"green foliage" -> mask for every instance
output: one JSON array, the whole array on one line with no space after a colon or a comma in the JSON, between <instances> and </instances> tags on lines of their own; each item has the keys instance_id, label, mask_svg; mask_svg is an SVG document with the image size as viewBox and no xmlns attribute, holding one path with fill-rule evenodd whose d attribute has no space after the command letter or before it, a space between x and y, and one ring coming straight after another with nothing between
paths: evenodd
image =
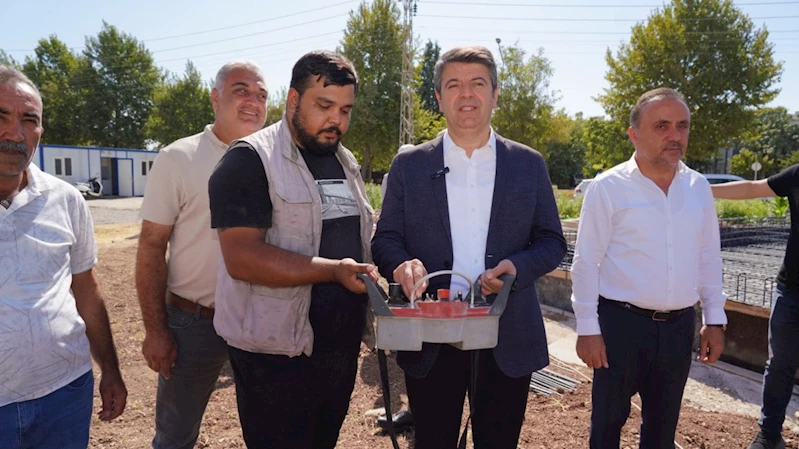
<instances>
[{"instance_id":1,"label":"green foliage","mask_svg":"<svg viewBox=\"0 0 799 449\"><path fill-rule=\"evenodd\" d=\"M591 117L583 123L582 142L585 146L585 164L584 173L591 177L599 170L606 170L630 159L635 150L626 134L627 126L615 120L607 120L600 117Z\"/></svg>"},{"instance_id":2,"label":"green foliage","mask_svg":"<svg viewBox=\"0 0 799 449\"><path fill-rule=\"evenodd\" d=\"M608 115L620 123L627 122L632 107L639 96L650 89L663 86L676 88L685 95L692 114L690 149L687 154L688 164L695 167L707 165L719 149L738 139L752 122L755 108L765 105L775 98L779 91L775 86L783 71L782 64L774 60L774 45L768 41L768 31L764 28L756 29L751 20L736 7L731 0L674 0L669 4L654 12L646 22L633 26L629 42L621 44L615 56L608 50L606 56L608 67L606 76L609 86L598 98Z\"/></svg>"},{"instance_id":3,"label":"green foliage","mask_svg":"<svg viewBox=\"0 0 799 449\"><path fill-rule=\"evenodd\" d=\"M785 197L777 197L769 202L770 206L770 214L777 217L784 217L788 214L790 205L789 200Z\"/></svg>"},{"instance_id":4,"label":"green foliage","mask_svg":"<svg viewBox=\"0 0 799 449\"><path fill-rule=\"evenodd\" d=\"M417 78L419 83L417 88L417 92L421 100L422 105L425 110L435 113L439 112L437 99L435 95L434 72L435 65L440 56L441 49L437 42L428 40L422 52L421 59L417 67Z\"/></svg>"},{"instance_id":5,"label":"green foliage","mask_svg":"<svg viewBox=\"0 0 799 449\"><path fill-rule=\"evenodd\" d=\"M553 72L550 61L543 56L543 49L527 58L525 50L514 46L507 46L503 52L503 64L498 75L500 88L497 108L491 121L495 130L504 137L528 145L542 153L546 153L546 145L550 140L553 129L551 125L554 108L554 104L557 100L556 94L550 90L550 81Z\"/></svg>"},{"instance_id":6,"label":"green foliage","mask_svg":"<svg viewBox=\"0 0 799 449\"><path fill-rule=\"evenodd\" d=\"M561 219L578 218L582 207L583 197L574 198L570 192L556 192L555 197L558 210Z\"/></svg>"},{"instance_id":7,"label":"green foliage","mask_svg":"<svg viewBox=\"0 0 799 449\"><path fill-rule=\"evenodd\" d=\"M419 95L414 94L414 133L415 145L432 139L436 137L438 133L446 128L446 119L440 113L426 109L423 105Z\"/></svg>"},{"instance_id":8,"label":"green foliage","mask_svg":"<svg viewBox=\"0 0 799 449\"><path fill-rule=\"evenodd\" d=\"M573 187L575 177L581 177L585 163L586 146L583 140L583 122L582 115L578 114L577 118L573 120L560 110L553 120L554 128L560 130L561 136L556 135L546 146L546 161L551 182L563 188Z\"/></svg>"},{"instance_id":9,"label":"green foliage","mask_svg":"<svg viewBox=\"0 0 799 449\"><path fill-rule=\"evenodd\" d=\"M719 219L743 217L766 217L770 215L770 201L757 199L751 200L716 200L716 208Z\"/></svg>"},{"instance_id":10,"label":"green foliage","mask_svg":"<svg viewBox=\"0 0 799 449\"><path fill-rule=\"evenodd\" d=\"M782 170L796 164L799 164L799 150L796 150L789 153L785 158L780 161L780 169Z\"/></svg>"},{"instance_id":11,"label":"green foliage","mask_svg":"<svg viewBox=\"0 0 799 449\"><path fill-rule=\"evenodd\" d=\"M6 65L12 67L19 68L19 63L10 55L2 49L0 49L0 65Z\"/></svg>"},{"instance_id":12,"label":"green foliage","mask_svg":"<svg viewBox=\"0 0 799 449\"><path fill-rule=\"evenodd\" d=\"M145 126L153 106L153 98L155 90L162 80L162 75L154 63L151 53L133 36L120 32L117 28L104 22L103 28L96 37L88 37L79 76L82 88L79 94L85 99L83 114L86 136L93 145L120 148L143 148L146 141Z\"/></svg>"},{"instance_id":13,"label":"green foliage","mask_svg":"<svg viewBox=\"0 0 799 449\"><path fill-rule=\"evenodd\" d=\"M382 204L382 200L381 191L380 185L368 181L365 185L366 194L369 202L372 208L376 211L381 208Z\"/></svg>"},{"instance_id":14,"label":"green foliage","mask_svg":"<svg viewBox=\"0 0 799 449\"><path fill-rule=\"evenodd\" d=\"M287 98L287 89L284 87L275 92L269 92L269 98L267 106L267 114L265 126L268 126L282 119L285 110Z\"/></svg>"},{"instance_id":15,"label":"green foliage","mask_svg":"<svg viewBox=\"0 0 799 449\"><path fill-rule=\"evenodd\" d=\"M401 72L402 62L402 43L406 34L400 22L400 14L396 3L390 0L375 0L361 3L355 12L351 10L340 46L339 51L352 61L360 78L360 86L353 111L349 130L344 139L344 144L360 157L363 177L368 178L373 167L387 167L395 154L398 146Z\"/></svg>"},{"instance_id":16,"label":"green foliage","mask_svg":"<svg viewBox=\"0 0 799 449\"><path fill-rule=\"evenodd\" d=\"M762 179L773 172L776 165L774 158L767 155L760 156L747 149L744 149L730 159L730 173L749 179L754 179L754 172L751 168L752 164L756 161L760 162L762 167L758 174L758 179Z\"/></svg>"},{"instance_id":17,"label":"green foliage","mask_svg":"<svg viewBox=\"0 0 799 449\"><path fill-rule=\"evenodd\" d=\"M744 136L743 141L739 146L749 150L757 156L759 160L768 157L779 162L770 165L767 170L764 163L764 169L758 174L760 178L767 177L792 164L786 164L786 160L790 158L792 152L799 150L799 125L791 123L790 115L784 107L762 109L757 112L757 117L754 123L753 129Z\"/></svg>"},{"instance_id":18,"label":"green foliage","mask_svg":"<svg viewBox=\"0 0 799 449\"><path fill-rule=\"evenodd\" d=\"M160 85L154 92L154 106L149 116L146 128L147 138L159 142L163 147L181 138L202 132L206 125L214 122L215 118L210 96L210 87L203 82L199 73L190 61L187 64L183 78L172 77L167 82Z\"/></svg>"},{"instance_id":19,"label":"green foliage","mask_svg":"<svg viewBox=\"0 0 799 449\"><path fill-rule=\"evenodd\" d=\"M85 101L83 80L79 77L79 66L86 63L81 56L75 54L62 42L54 34L47 39L41 39L34 51L35 57L27 57L22 70L39 88L44 105L43 124L45 131L42 137L42 143L74 145L84 145L87 140L82 132L85 119L82 112Z\"/></svg>"}]
</instances>

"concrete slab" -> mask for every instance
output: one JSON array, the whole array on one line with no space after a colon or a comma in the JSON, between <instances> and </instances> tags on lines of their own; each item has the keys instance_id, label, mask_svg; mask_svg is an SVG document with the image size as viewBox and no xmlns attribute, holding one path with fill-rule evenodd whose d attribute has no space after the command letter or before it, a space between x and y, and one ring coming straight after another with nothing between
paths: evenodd
<instances>
[{"instance_id":1,"label":"concrete slab","mask_svg":"<svg viewBox=\"0 0 799 449\"><path fill-rule=\"evenodd\" d=\"M762 374L753 372L721 362L713 365L707 365L693 361L684 396L684 401L698 408L706 410L733 413L751 417L756 420L760 415ZM546 306L542 306L550 356L558 360L584 367L585 365L576 354L576 322L572 313ZM799 432L799 396L796 388L787 409L785 427L794 432Z\"/></svg>"}]
</instances>

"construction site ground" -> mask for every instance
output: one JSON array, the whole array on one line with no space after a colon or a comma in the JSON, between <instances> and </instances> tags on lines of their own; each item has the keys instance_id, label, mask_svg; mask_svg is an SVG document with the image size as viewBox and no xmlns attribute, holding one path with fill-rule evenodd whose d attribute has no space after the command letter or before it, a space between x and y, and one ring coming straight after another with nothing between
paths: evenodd
<instances>
[{"instance_id":1,"label":"construction site ground","mask_svg":"<svg viewBox=\"0 0 799 449\"><path fill-rule=\"evenodd\" d=\"M137 216L140 198L90 201L100 250L97 272L105 294L124 378L129 392L127 409L121 417L110 423L104 423L93 417L90 448L148 448L154 431L154 414L157 377L147 366L141 354L141 345L144 333L134 287L134 265L139 227ZM745 448L757 430L760 396L760 385L754 373L733 374L735 367L711 368L695 362L687 385L676 443L684 449ZM591 371L582 365L574 352L574 319L558 310L546 310L546 323L553 369L583 382L575 392L557 396L530 395L519 447L534 449L572 449L587 448L591 408L590 381ZM349 412L341 431L338 447L346 449L391 448L391 441L377 428L374 416L367 416L367 412L383 406L376 355L362 347L358 373ZM229 367L225 367L209 403L196 448L245 448L239 427L232 373ZM401 370L389 358L389 367L392 386L392 404L407 404ZM799 407L795 396L789 409L785 435L789 448L799 449L799 424L794 416ZM636 448L641 413L634 407L622 438L622 448ZM401 448L411 448L412 434L412 430L399 436ZM99 396L95 393L95 409L99 410ZM640 400L635 396L634 403L640 405Z\"/></svg>"}]
</instances>

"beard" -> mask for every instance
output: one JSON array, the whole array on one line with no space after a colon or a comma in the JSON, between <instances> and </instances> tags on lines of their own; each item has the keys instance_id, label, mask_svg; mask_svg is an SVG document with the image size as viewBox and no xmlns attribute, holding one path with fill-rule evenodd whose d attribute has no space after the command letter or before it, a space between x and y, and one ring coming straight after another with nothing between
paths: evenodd
<instances>
[{"instance_id":1,"label":"beard","mask_svg":"<svg viewBox=\"0 0 799 449\"><path fill-rule=\"evenodd\" d=\"M320 156L326 156L335 154L342 136L342 132L338 127L334 126L322 129L313 135L307 131L302 118L302 112L299 104L292 118L292 126L296 134L296 137L299 142L301 147L313 155ZM334 132L338 137L333 143L327 143L320 140L319 136L326 132Z\"/></svg>"}]
</instances>

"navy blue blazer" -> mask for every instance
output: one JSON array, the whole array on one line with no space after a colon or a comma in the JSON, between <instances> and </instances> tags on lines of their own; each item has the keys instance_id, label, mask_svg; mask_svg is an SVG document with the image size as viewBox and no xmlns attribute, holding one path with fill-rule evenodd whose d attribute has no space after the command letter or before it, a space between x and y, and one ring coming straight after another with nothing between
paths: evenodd
<instances>
[{"instance_id":1,"label":"navy blue blazer","mask_svg":"<svg viewBox=\"0 0 799 449\"><path fill-rule=\"evenodd\" d=\"M505 258L510 259L517 269L516 287L500 320L498 342L493 352L500 369L508 376L519 377L548 366L549 358L543 321L534 282L556 268L566 253L567 248L545 162L541 154L526 146L496 135L496 173L485 257L485 268L492 268ZM386 194L372 244L373 258L381 274L392 282L394 269L405 261L418 258L430 272L452 268L453 255L445 176L433 176L444 167L443 136L417 146L396 156L390 169ZM400 351L397 361L407 374L419 379L426 376L436 359L440 345L425 343L421 352ZM427 292L433 294L437 288L449 288L449 275L432 278Z\"/></svg>"}]
</instances>

